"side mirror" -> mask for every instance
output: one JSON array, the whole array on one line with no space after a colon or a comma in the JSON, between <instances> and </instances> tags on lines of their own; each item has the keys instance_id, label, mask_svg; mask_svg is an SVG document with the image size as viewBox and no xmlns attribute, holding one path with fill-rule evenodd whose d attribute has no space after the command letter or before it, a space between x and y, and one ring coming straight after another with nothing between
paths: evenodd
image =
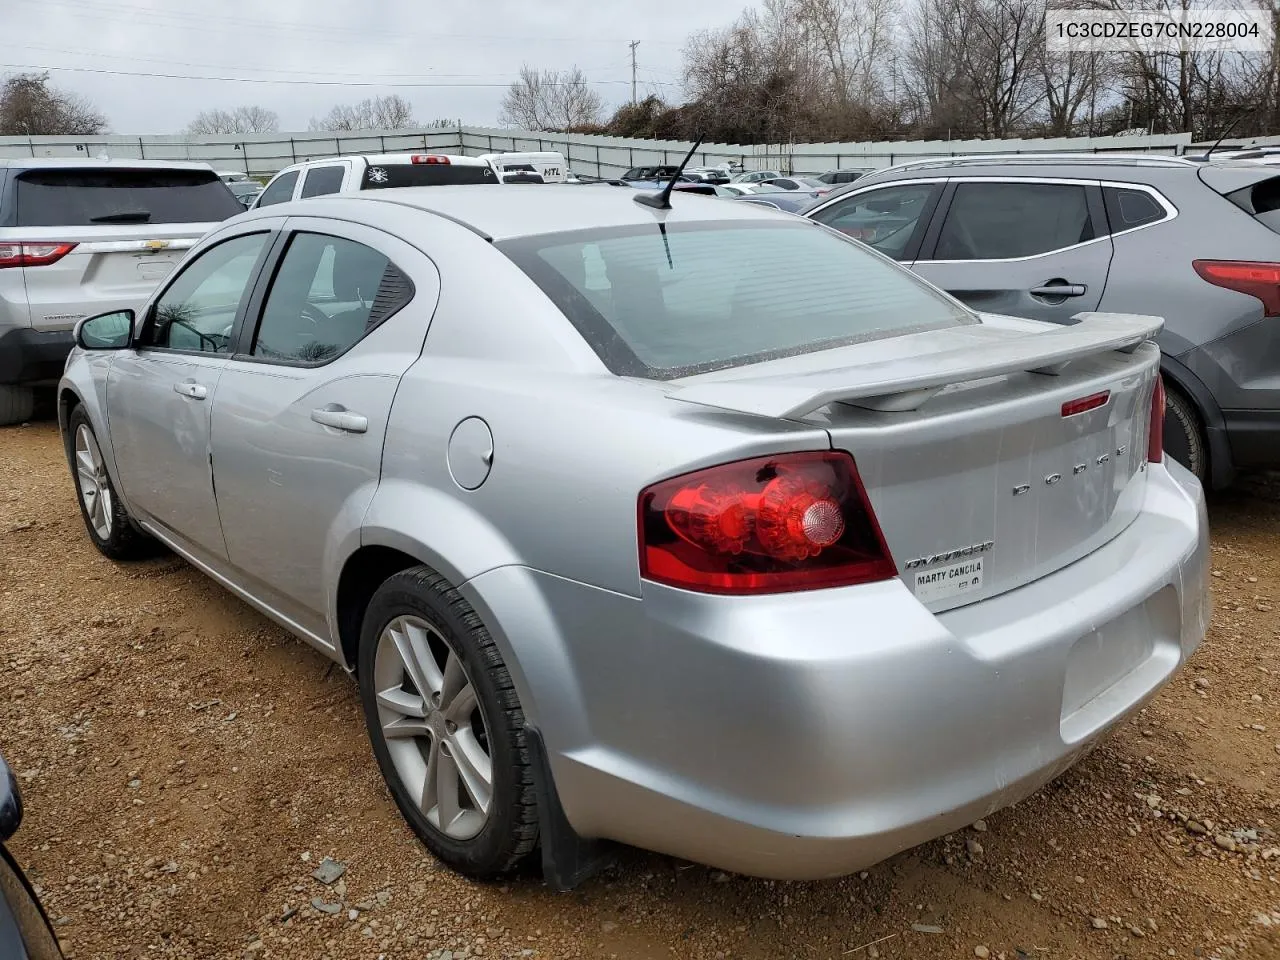
<instances>
[{"instance_id":1,"label":"side mirror","mask_svg":"<svg viewBox=\"0 0 1280 960\"><path fill-rule=\"evenodd\" d=\"M74 338L77 345L86 350L118 350L128 348L132 341L132 331L135 314L132 310L120 310L87 318L79 321L74 330Z\"/></svg>"}]
</instances>

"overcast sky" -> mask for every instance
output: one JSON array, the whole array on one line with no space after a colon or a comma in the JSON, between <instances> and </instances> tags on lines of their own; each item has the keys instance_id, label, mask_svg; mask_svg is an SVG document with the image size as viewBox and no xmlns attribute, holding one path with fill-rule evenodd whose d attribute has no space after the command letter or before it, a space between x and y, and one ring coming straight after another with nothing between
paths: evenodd
<instances>
[{"instance_id":1,"label":"overcast sky","mask_svg":"<svg viewBox=\"0 0 1280 960\"><path fill-rule=\"evenodd\" d=\"M84 94L106 115L111 132L126 134L177 133L202 109L257 104L278 112L282 130L301 130L335 104L395 92L412 101L419 121L448 118L476 125L494 125L504 90L524 62L548 70L580 65L610 108L630 98L629 40L638 40L640 96L652 91L677 99L681 48L689 32L731 22L750 0L645 0L454 0L137 0L0 0L0 74L40 67L92 70L51 70L55 85ZM145 74L266 79L291 82L235 82L121 74Z\"/></svg>"}]
</instances>

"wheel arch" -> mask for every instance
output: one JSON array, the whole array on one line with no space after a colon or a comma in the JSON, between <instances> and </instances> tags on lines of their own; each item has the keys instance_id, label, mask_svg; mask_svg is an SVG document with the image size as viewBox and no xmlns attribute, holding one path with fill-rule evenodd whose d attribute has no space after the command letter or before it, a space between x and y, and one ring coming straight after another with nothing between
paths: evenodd
<instances>
[{"instance_id":1,"label":"wheel arch","mask_svg":"<svg viewBox=\"0 0 1280 960\"><path fill-rule=\"evenodd\" d=\"M1207 478L1211 487L1220 489L1230 484L1236 475L1230 449L1226 426L1221 410L1212 394L1200 379L1184 364L1176 358L1162 353L1161 362L1161 371L1166 381L1166 385L1180 393L1190 404L1199 418L1204 430L1209 459Z\"/></svg>"},{"instance_id":2,"label":"wheel arch","mask_svg":"<svg viewBox=\"0 0 1280 960\"><path fill-rule=\"evenodd\" d=\"M518 562L513 547L475 508L450 493L410 482L391 479L382 481L370 504L360 528L357 547L344 558L338 572L334 594L333 624L346 668L355 670L362 617L376 588L389 577L412 566L423 565L444 577L455 589L490 569ZM502 650L504 657L511 656L511 650Z\"/></svg>"}]
</instances>

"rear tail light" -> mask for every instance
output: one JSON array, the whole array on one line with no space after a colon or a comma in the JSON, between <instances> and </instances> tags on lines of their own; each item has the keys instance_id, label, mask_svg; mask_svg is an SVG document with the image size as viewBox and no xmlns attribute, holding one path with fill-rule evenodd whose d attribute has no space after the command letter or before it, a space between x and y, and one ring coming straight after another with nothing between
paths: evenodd
<instances>
[{"instance_id":1,"label":"rear tail light","mask_svg":"<svg viewBox=\"0 0 1280 960\"><path fill-rule=\"evenodd\" d=\"M837 452L807 452L749 459L706 469L655 484L641 493L639 504L640 568L645 579L699 592L726 594L772 593L851 585L894 578L897 572L850 455Z\"/></svg>"},{"instance_id":2,"label":"rear tail light","mask_svg":"<svg viewBox=\"0 0 1280 960\"><path fill-rule=\"evenodd\" d=\"M448 156L438 155L412 155L411 160L413 164L434 164L450 165L450 160Z\"/></svg>"},{"instance_id":3,"label":"rear tail light","mask_svg":"<svg viewBox=\"0 0 1280 960\"><path fill-rule=\"evenodd\" d=\"M1270 317L1280 316L1280 263L1237 261L1194 260L1192 265L1200 277L1210 283L1254 297L1262 302L1265 316Z\"/></svg>"},{"instance_id":4,"label":"rear tail light","mask_svg":"<svg viewBox=\"0 0 1280 960\"><path fill-rule=\"evenodd\" d=\"M1165 415L1166 399L1166 393L1162 377L1158 374L1152 397L1147 460L1153 463L1159 463L1163 461L1163 427Z\"/></svg>"},{"instance_id":5,"label":"rear tail light","mask_svg":"<svg viewBox=\"0 0 1280 960\"><path fill-rule=\"evenodd\" d=\"M1061 416L1065 418L1077 415L1106 405L1109 399L1109 390L1093 394L1063 403L1061 409Z\"/></svg>"},{"instance_id":6,"label":"rear tail light","mask_svg":"<svg viewBox=\"0 0 1280 960\"><path fill-rule=\"evenodd\" d=\"M76 247L77 243L39 242L33 243L11 242L0 242L0 268L17 267L35 267L53 264L65 256Z\"/></svg>"}]
</instances>

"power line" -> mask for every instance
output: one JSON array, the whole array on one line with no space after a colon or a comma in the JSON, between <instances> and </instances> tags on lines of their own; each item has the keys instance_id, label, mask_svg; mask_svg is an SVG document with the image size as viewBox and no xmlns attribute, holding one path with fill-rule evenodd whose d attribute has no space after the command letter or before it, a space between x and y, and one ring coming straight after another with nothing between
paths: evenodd
<instances>
[{"instance_id":1,"label":"power line","mask_svg":"<svg viewBox=\"0 0 1280 960\"><path fill-rule=\"evenodd\" d=\"M101 68L23 64L0 64L0 69L17 70L31 70L55 72L74 72L104 75L167 79L288 85L360 87L445 88L452 87L461 88L509 87L512 81L496 82L391 82L321 79L313 80L212 76L136 71L113 70ZM629 80L587 80L588 85L627 85ZM554 82L549 85L568 85L558 82Z\"/></svg>"},{"instance_id":2,"label":"power line","mask_svg":"<svg viewBox=\"0 0 1280 960\"><path fill-rule=\"evenodd\" d=\"M214 16L189 10L183 11L147 8L98 0L42 0L41 8L59 7L75 12L78 17L119 23L121 14L154 27L170 29L230 32L243 39L247 27L258 30L286 32L292 39L309 39L321 42L335 42L350 46L353 38L376 39L420 43L436 40L452 40L518 42L551 42L612 44L619 41L594 35L560 36L473 34L411 34L401 30L385 30L371 29L363 23L357 31L350 26L294 23L273 20L260 20ZM678 46L684 41L664 40L649 40L656 44Z\"/></svg>"},{"instance_id":3,"label":"power line","mask_svg":"<svg viewBox=\"0 0 1280 960\"><path fill-rule=\"evenodd\" d=\"M200 63L191 61L141 57L128 54L111 54L87 50L62 48L39 44L25 44L26 48L61 54L137 62L176 65L214 70L244 71L311 77L317 76L319 72L314 70L292 70L281 68L267 68L245 65ZM434 73L407 74L333 73L325 70L323 76L329 78L348 78L356 80L382 81L369 79L375 77L390 80L460 79L496 79L506 75L501 73L479 74L444 74ZM616 68L617 62L603 67L580 68L587 72Z\"/></svg>"}]
</instances>

